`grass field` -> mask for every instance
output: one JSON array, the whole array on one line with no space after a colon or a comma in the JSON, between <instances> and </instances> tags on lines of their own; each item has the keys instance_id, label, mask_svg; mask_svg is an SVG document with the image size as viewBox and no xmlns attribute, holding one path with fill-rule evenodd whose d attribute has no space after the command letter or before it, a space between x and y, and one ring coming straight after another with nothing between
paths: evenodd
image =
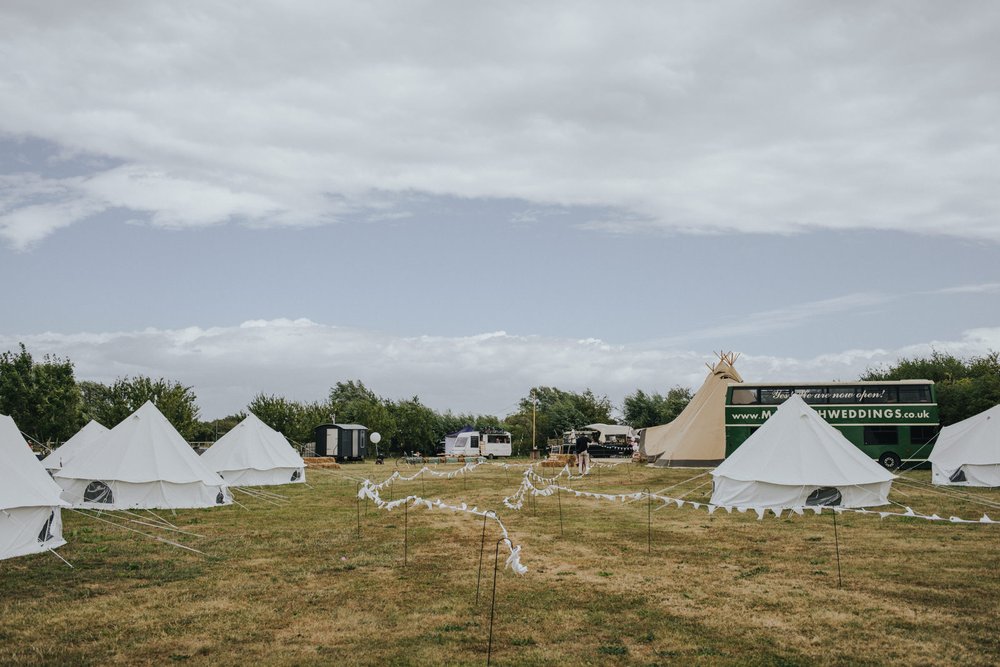
<instances>
[{"instance_id":1,"label":"grass field","mask_svg":"<svg viewBox=\"0 0 1000 667\"><path fill-rule=\"evenodd\" d=\"M845 514L837 518L843 586L839 589L832 514L777 518L671 507L652 512L652 553L647 553L647 503L610 503L569 496L539 498L517 513L502 506L502 498L518 488L520 473L483 465L464 479L399 482L382 497L412 495L496 509L522 553L528 575L498 572L492 660L496 664L997 664L1000 660L1000 525L967 525ZM439 510L380 511L361 502L361 536L357 533L356 479L385 479L395 468L360 464L337 471L311 471L309 485L279 488L289 501L277 505L237 494L244 506L165 513L175 525L203 536L175 535L131 524L206 553L184 551L71 512L64 512L66 546L58 551L76 567L72 570L49 553L0 562L0 664L486 664L495 527L489 523L480 603L476 605L477 568L483 521L473 516ZM565 485L608 493L664 489L703 471L620 466ZM896 484L891 498L922 512L978 518L985 506L970 500L942 495L927 487ZM669 491L693 500L708 500L703 476ZM965 490L972 498L1000 505L999 490ZM404 517L407 525L407 562L404 568ZM926 482L927 471L906 474Z\"/></svg>"}]
</instances>

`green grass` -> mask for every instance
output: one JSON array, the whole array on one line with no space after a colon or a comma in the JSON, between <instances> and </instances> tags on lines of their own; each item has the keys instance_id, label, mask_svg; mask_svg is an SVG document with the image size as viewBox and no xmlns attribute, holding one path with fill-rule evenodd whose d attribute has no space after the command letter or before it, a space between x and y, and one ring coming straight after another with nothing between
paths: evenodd
<instances>
[{"instance_id":1,"label":"green grass","mask_svg":"<svg viewBox=\"0 0 1000 667\"><path fill-rule=\"evenodd\" d=\"M652 512L653 549L647 554L647 504L598 501L562 494L563 535L556 497L541 498L515 513L500 503L519 483L519 475L484 465L466 479L396 482L392 497L412 494L495 509L522 550L527 576L498 572L492 659L497 664L711 664L784 665L826 663L994 664L998 661L997 602L1000 597L1000 526L951 524L844 514L838 517L843 587L838 589L832 515L768 518L671 507ZM290 502L280 507L236 494L249 510L236 507L180 511L170 520L205 537L164 535L208 554L191 554L66 511L65 534L70 543L58 551L76 566L71 570L49 553L0 562L0 664L182 663L187 664L484 664L486 656L496 527L488 522L479 604L475 600L483 520L465 514L412 508L407 512L408 554L403 566L403 514L361 506L361 533L358 537L355 477L386 477L394 468L361 465L308 475L310 486L282 487ZM648 469L636 465L565 485L611 493L670 487L701 471ZM982 506L908 485L898 500L921 512L980 517ZM669 492L699 501L708 500L703 477ZM970 490L969 494L998 504L1000 490ZM908 473L926 481L927 472Z\"/></svg>"}]
</instances>

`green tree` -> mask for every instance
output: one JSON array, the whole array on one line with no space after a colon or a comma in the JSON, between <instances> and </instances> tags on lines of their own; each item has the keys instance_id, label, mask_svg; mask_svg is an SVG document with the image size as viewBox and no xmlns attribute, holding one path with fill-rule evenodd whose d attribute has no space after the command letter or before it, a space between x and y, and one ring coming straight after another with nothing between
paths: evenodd
<instances>
[{"instance_id":1,"label":"green tree","mask_svg":"<svg viewBox=\"0 0 1000 667\"><path fill-rule=\"evenodd\" d=\"M283 397L258 393L247 406L247 411L254 414L263 422L273 429L290 437L294 433L298 433L301 418L302 406Z\"/></svg>"},{"instance_id":2,"label":"green tree","mask_svg":"<svg viewBox=\"0 0 1000 667\"><path fill-rule=\"evenodd\" d=\"M388 402L380 398L360 381L338 382L331 390L329 396L329 405L338 423L356 423L367 427L370 433L379 432L385 442L391 443L397 435L397 427Z\"/></svg>"},{"instance_id":3,"label":"green tree","mask_svg":"<svg viewBox=\"0 0 1000 667\"><path fill-rule=\"evenodd\" d=\"M148 401L152 402L185 439L193 440L199 428L197 400L192 388L175 381L160 378L155 380L146 376L119 378L109 386L92 383L86 383L82 391L84 402L83 413L90 419L94 419L110 428L119 423Z\"/></svg>"},{"instance_id":4,"label":"green tree","mask_svg":"<svg viewBox=\"0 0 1000 667\"><path fill-rule=\"evenodd\" d=\"M208 421L197 421L192 438L193 442L212 442L216 441L231 430L237 425L247 416L246 413L242 412Z\"/></svg>"},{"instance_id":5,"label":"green tree","mask_svg":"<svg viewBox=\"0 0 1000 667\"><path fill-rule=\"evenodd\" d=\"M441 421L437 413L430 408L422 404L416 395L410 399L397 401L390 405L390 410L396 427L396 431L392 438L391 447L399 451L418 451L426 455L433 455L435 448L435 444L440 437L439 432Z\"/></svg>"},{"instance_id":6,"label":"green tree","mask_svg":"<svg viewBox=\"0 0 1000 667\"><path fill-rule=\"evenodd\" d=\"M668 423L678 416L691 400L692 395L689 389L677 386L668 391L667 395L663 396L655 392L648 395L640 389L625 397L623 405L624 421L634 428L644 428Z\"/></svg>"},{"instance_id":7,"label":"green tree","mask_svg":"<svg viewBox=\"0 0 1000 667\"><path fill-rule=\"evenodd\" d=\"M18 352L7 351L0 355L0 413L11 416L20 429L35 439L48 443L65 441L84 425L81 392L75 380L73 366L69 360L47 355L39 362L35 361L22 343Z\"/></svg>"},{"instance_id":8,"label":"green tree","mask_svg":"<svg viewBox=\"0 0 1000 667\"><path fill-rule=\"evenodd\" d=\"M329 403L320 401L299 404L299 412L295 428L284 435L298 443L303 444L313 442L315 428L319 425L330 421L333 411Z\"/></svg>"},{"instance_id":9,"label":"green tree","mask_svg":"<svg viewBox=\"0 0 1000 667\"><path fill-rule=\"evenodd\" d=\"M934 350L928 358L904 358L889 366L867 369L860 379L866 381L876 381L918 379L933 380L936 384L940 421L943 426L952 424L974 415L1000 403L1000 353L991 351L985 355L964 359Z\"/></svg>"},{"instance_id":10,"label":"green tree","mask_svg":"<svg viewBox=\"0 0 1000 667\"><path fill-rule=\"evenodd\" d=\"M519 403L519 414L526 416L529 430L532 416L532 403L535 403L535 420L536 444L540 447L544 446L547 438L560 436L563 432L592 423L616 423L611 414L612 406L610 400L605 396L597 396L589 389L581 393L568 392L554 387L534 387ZM524 417L510 416L507 421L518 429L518 436L525 425ZM531 443L530 430L526 440Z\"/></svg>"},{"instance_id":11,"label":"green tree","mask_svg":"<svg viewBox=\"0 0 1000 667\"><path fill-rule=\"evenodd\" d=\"M328 402L301 403L274 395L258 393L247 406L248 412L252 412L266 424L277 431L296 444L306 444L314 441L314 430L318 425L329 422L334 411Z\"/></svg>"}]
</instances>

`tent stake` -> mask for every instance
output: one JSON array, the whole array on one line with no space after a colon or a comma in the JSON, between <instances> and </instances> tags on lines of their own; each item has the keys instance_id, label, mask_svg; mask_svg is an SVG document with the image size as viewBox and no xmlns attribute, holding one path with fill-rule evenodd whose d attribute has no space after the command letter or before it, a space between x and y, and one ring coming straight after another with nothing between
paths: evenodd
<instances>
[{"instance_id":1,"label":"tent stake","mask_svg":"<svg viewBox=\"0 0 1000 667\"><path fill-rule=\"evenodd\" d=\"M501 537L496 543L494 571L492 599L491 600L491 607L488 644L488 656L487 665L491 665L491 657L494 615L496 596L496 584L499 556L499 546L506 538Z\"/></svg>"},{"instance_id":2,"label":"tent stake","mask_svg":"<svg viewBox=\"0 0 1000 667\"><path fill-rule=\"evenodd\" d=\"M408 503L404 503L404 570L407 565L408 541Z\"/></svg>"},{"instance_id":3,"label":"tent stake","mask_svg":"<svg viewBox=\"0 0 1000 667\"><path fill-rule=\"evenodd\" d=\"M643 491L645 492L647 499L647 553L651 555L651 495L649 487L645 487Z\"/></svg>"},{"instance_id":4,"label":"tent stake","mask_svg":"<svg viewBox=\"0 0 1000 667\"><path fill-rule=\"evenodd\" d=\"M841 564L839 546L839 538L837 526L837 513L834 509L833 514L833 518L835 537L836 553L838 573L838 589L842 589Z\"/></svg>"},{"instance_id":5,"label":"tent stake","mask_svg":"<svg viewBox=\"0 0 1000 667\"><path fill-rule=\"evenodd\" d=\"M477 572L476 606L478 606L480 594L481 571L482 567L485 544L486 520L489 515L493 514L492 510L489 510L483 514L483 522L481 544L479 556L479 566Z\"/></svg>"},{"instance_id":6,"label":"tent stake","mask_svg":"<svg viewBox=\"0 0 1000 667\"><path fill-rule=\"evenodd\" d=\"M557 498L559 510L560 522L560 536L563 537L563 514L561 504L561 489L557 485Z\"/></svg>"},{"instance_id":7,"label":"tent stake","mask_svg":"<svg viewBox=\"0 0 1000 667\"><path fill-rule=\"evenodd\" d=\"M357 492L355 496L357 511L357 535L360 540L361 534L361 522L360 499L360 483L357 483ZM367 497L366 499L366 512L367 510Z\"/></svg>"}]
</instances>

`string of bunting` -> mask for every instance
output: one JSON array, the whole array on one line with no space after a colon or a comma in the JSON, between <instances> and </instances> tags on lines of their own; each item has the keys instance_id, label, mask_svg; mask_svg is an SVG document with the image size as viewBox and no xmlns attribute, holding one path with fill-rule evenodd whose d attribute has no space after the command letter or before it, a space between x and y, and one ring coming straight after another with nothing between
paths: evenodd
<instances>
[{"instance_id":1,"label":"string of bunting","mask_svg":"<svg viewBox=\"0 0 1000 667\"><path fill-rule=\"evenodd\" d=\"M415 507L422 506L429 510L436 509L445 509L491 519L496 522L509 555L506 560L506 566L519 575L525 574L529 569L520 562L521 545L514 545L505 526L495 512L491 510L481 510L477 507L470 508L464 502L459 505L445 503L438 499L432 501L419 496L413 495L391 501L384 501L379 494L379 490L386 482L375 484L368 480L364 480L358 492L359 499L369 498L376 507L390 511L397 509L405 504L411 504Z\"/></svg>"},{"instance_id":2,"label":"string of bunting","mask_svg":"<svg viewBox=\"0 0 1000 667\"><path fill-rule=\"evenodd\" d=\"M743 506L724 506L682 499L643 491L620 494L598 493L569 488L550 483L543 488L536 487L532 481L545 481L531 471L525 471L521 486L514 494L503 499L503 504L510 509L517 511L522 509L525 497L529 493L534 496L550 496L558 491L581 497L617 502L637 501L649 498L659 501L665 506L673 504L678 508L688 505L696 509L705 509L710 515L720 509L728 513L735 511L742 513L750 511L756 513L758 520L762 520L769 512L779 519L787 509ZM905 512L895 512L831 506L805 506L801 507L787 508L788 514L803 516L807 510L819 515L826 509L840 514L848 512L869 515L877 515L882 519L889 517L909 517L932 521L945 521L953 523L978 524L996 524L1000 522L992 519L985 513L978 519L964 519L953 515L946 519L936 514L927 515L918 513L909 507L905 507ZM551 480L559 479L560 474ZM564 471L568 473L568 466Z\"/></svg>"},{"instance_id":3,"label":"string of bunting","mask_svg":"<svg viewBox=\"0 0 1000 667\"><path fill-rule=\"evenodd\" d=\"M433 470L427 466L424 466L411 476L405 477L397 470L392 473L388 478L377 484L372 483L370 480L363 480L378 491L395 480L404 481L412 481L418 478L424 474L429 474L436 477L449 479L470 473L480 466L485 464L485 461L466 463L462 468L448 472L442 472Z\"/></svg>"}]
</instances>

